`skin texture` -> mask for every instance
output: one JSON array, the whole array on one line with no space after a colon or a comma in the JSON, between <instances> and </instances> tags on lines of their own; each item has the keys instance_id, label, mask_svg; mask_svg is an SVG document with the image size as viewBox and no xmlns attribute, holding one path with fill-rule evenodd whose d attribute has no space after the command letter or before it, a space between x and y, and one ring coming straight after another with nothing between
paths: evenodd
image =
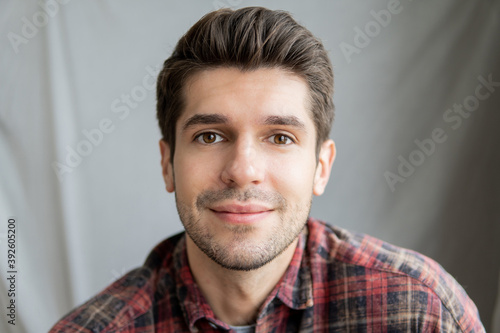
<instances>
[{"instance_id":1,"label":"skin texture","mask_svg":"<svg viewBox=\"0 0 500 333\"><path fill-rule=\"evenodd\" d=\"M294 253L298 235L302 230L309 214L313 194L321 196L328 181L335 154L334 141L328 140L323 143L317 160L315 154L316 132L308 105L308 86L302 78L279 69L261 69L245 72L232 68L217 68L198 73L189 80L185 90L186 106L177 123L175 157L172 165L168 143L160 141L163 174L167 191L175 193L179 215L187 233L187 254L193 275L217 317L231 325L243 325L254 321L259 307L284 273Z\"/></svg>"}]
</instances>

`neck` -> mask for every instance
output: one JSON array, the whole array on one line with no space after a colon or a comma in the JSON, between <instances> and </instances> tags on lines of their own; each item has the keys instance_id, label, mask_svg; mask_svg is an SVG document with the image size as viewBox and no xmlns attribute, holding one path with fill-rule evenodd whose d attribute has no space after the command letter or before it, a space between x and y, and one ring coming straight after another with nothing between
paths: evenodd
<instances>
[{"instance_id":1,"label":"neck","mask_svg":"<svg viewBox=\"0 0 500 333\"><path fill-rule=\"evenodd\" d=\"M188 261L194 278L203 295L207 300L217 318L232 326L238 326L251 324L255 322L260 308L267 297L272 291L287 269L294 254L297 243L297 239L272 261L258 269L247 271L237 271L224 268L207 257L193 242L190 237L186 235Z\"/></svg>"}]
</instances>

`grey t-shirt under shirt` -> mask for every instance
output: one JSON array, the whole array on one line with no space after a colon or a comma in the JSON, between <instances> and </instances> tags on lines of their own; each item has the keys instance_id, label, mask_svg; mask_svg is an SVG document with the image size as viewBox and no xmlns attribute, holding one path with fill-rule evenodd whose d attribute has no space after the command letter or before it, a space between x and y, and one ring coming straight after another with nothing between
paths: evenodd
<instances>
[{"instance_id":1,"label":"grey t-shirt under shirt","mask_svg":"<svg viewBox=\"0 0 500 333\"><path fill-rule=\"evenodd\" d=\"M237 333L255 333L255 323L254 325L242 326L229 326Z\"/></svg>"}]
</instances>

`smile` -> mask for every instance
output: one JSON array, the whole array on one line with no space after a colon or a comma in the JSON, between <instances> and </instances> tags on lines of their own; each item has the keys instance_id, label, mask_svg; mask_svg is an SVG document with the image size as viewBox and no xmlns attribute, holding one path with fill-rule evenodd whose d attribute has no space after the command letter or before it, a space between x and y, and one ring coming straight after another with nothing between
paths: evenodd
<instances>
[{"instance_id":1,"label":"smile","mask_svg":"<svg viewBox=\"0 0 500 333\"><path fill-rule=\"evenodd\" d=\"M227 205L220 205L209 209L221 220L227 223L238 224L249 224L259 222L273 212L273 209L262 205L254 204L246 205L231 204Z\"/></svg>"}]
</instances>

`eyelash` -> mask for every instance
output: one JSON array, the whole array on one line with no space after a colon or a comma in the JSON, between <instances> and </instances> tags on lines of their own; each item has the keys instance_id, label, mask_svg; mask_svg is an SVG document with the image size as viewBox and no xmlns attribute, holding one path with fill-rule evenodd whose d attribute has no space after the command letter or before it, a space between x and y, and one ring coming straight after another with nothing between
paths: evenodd
<instances>
[{"instance_id":1,"label":"eyelash","mask_svg":"<svg viewBox=\"0 0 500 333\"><path fill-rule=\"evenodd\" d=\"M210 145L223 141L224 139L220 134L213 132L204 132L195 136L194 141L204 145ZM296 143L296 142L291 136L281 133L276 133L267 138L267 140L276 145L281 145L270 139L280 136L283 136L287 142L288 143L280 144L285 146L290 145ZM214 141L212 142L206 143L208 142L203 142L203 136L208 134L213 135L216 137ZM217 139L218 136L219 139Z\"/></svg>"},{"instance_id":2,"label":"eyelash","mask_svg":"<svg viewBox=\"0 0 500 333\"><path fill-rule=\"evenodd\" d=\"M214 144L215 143L220 142L223 140L219 140L215 142L213 142L207 143L202 141L203 136L209 134L216 136L216 140L218 137L222 139L223 139L221 135L214 132L204 132L195 136L194 141L196 141L201 144L208 145Z\"/></svg>"},{"instance_id":3,"label":"eyelash","mask_svg":"<svg viewBox=\"0 0 500 333\"><path fill-rule=\"evenodd\" d=\"M268 139L269 141L271 138L275 138L278 137L283 136L287 142L288 143L280 144L283 145L289 145L295 143L294 139L288 135L282 133L279 133L271 135ZM270 142L275 144L277 145L281 145L273 141L274 142Z\"/></svg>"}]
</instances>

